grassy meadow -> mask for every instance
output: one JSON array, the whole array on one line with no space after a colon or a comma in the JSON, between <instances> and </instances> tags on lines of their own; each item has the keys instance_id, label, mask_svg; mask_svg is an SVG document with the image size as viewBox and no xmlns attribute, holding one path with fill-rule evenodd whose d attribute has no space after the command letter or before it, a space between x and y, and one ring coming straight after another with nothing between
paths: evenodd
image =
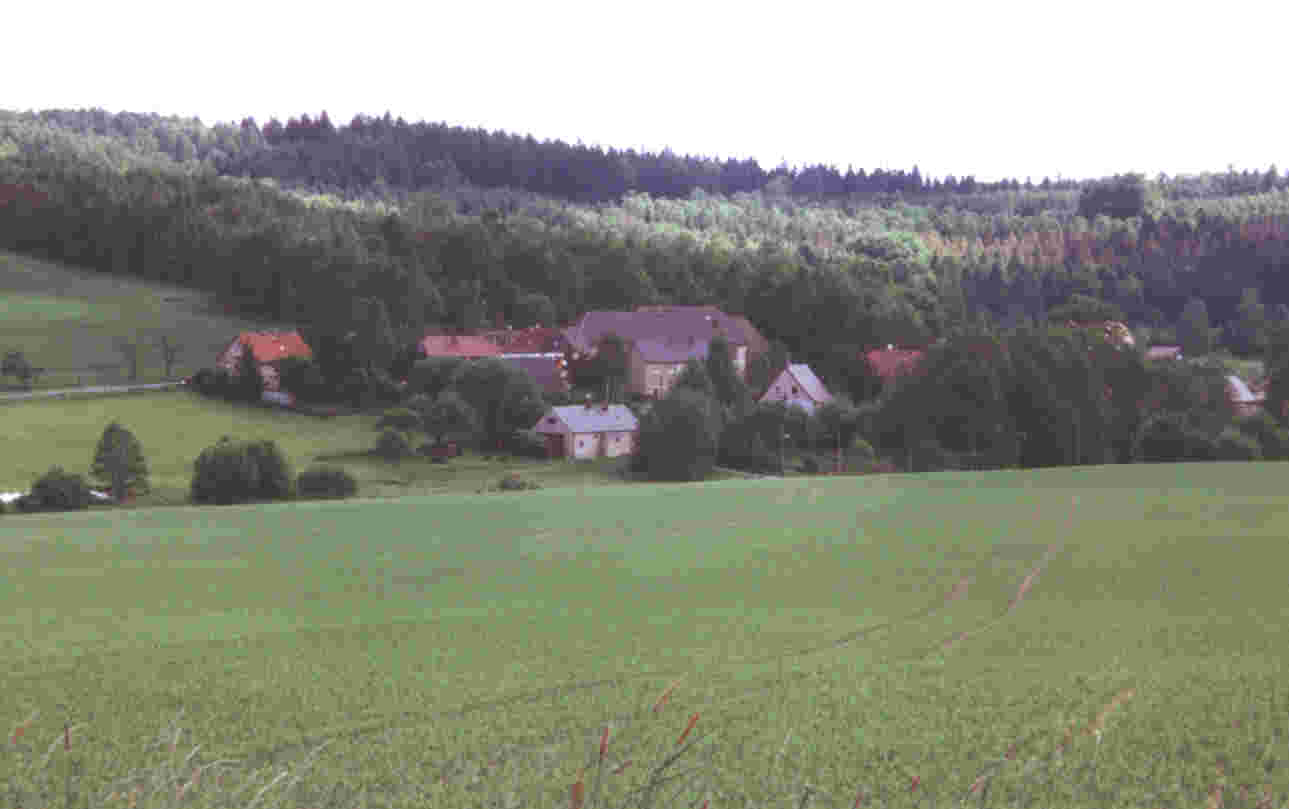
<instances>
[{"instance_id":1,"label":"grassy meadow","mask_svg":"<svg viewBox=\"0 0 1289 809\"><path fill-rule=\"evenodd\" d=\"M379 413L367 413L323 419L281 409L215 400L185 390L87 398L45 399L0 405L0 491L23 491L53 464L87 475L97 443L105 427L115 418L137 435L148 462L153 493L137 499L138 506L186 503L195 457L225 434L238 439L273 439L283 448L297 473L318 460L345 466L358 480L360 496L383 498L413 494L470 493L494 484L512 470L545 486L580 486L624 483L619 473L625 459L604 459L586 462L554 462L516 458L489 461L471 452L446 464L434 464L424 457L393 463L367 455L380 434L375 428Z\"/></svg>"},{"instance_id":2,"label":"grassy meadow","mask_svg":"<svg viewBox=\"0 0 1289 809\"><path fill-rule=\"evenodd\" d=\"M159 341L163 334L181 347L171 374L175 378L212 365L215 357L239 331L272 327L218 311L210 295L190 289L79 269L0 251L0 353L20 349L32 364L49 370L36 381L35 388L56 388L83 384L114 384L128 381L128 369L120 367L125 361L116 344L119 339L136 340L142 345L139 382L162 381L165 372ZM10 377L0 379L0 387L20 388L18 381Z\"/></svg>"},{"instance_id":3,"label":"grassy meadow","mask_svg":"<svg viewBox=\"0 0 1289 809\"><path fill-rule=\"evenodd\" d=\"M1289 569L1289 518L1278 464L1218 463L998 472L554 488L529 492L196 509L190 507L0 517L0 717L9 722L0 751L0 778L11 806L378 807L815 807L961 805L1069 807L1289 806L1289 673L1284 570Z\"/></svg>"}]
</instances>

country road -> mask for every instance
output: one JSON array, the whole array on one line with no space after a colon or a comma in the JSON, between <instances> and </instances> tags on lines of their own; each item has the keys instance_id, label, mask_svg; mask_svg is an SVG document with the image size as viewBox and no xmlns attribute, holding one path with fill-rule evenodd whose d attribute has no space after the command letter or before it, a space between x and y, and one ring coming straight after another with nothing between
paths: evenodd
<instances>
[{"instance_id":1,"label":"country road","mask_svg":"<svg viewBox=\"0 0 1289 809\"><path fill-rule=\"evenodd\" d=\"M129 385L92 386L47 390L25 391L0 393L0 403L22 401L43 398L61 398L71 396L94 395L105 395L150 390L159 390L179 387L183 387L183 382L171 382Z\"/></svg>"}]
</instances>

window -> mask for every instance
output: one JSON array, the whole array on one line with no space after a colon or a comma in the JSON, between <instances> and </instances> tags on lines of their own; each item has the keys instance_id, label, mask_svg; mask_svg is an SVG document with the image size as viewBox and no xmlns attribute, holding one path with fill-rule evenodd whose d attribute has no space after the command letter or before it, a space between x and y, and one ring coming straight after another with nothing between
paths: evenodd
<instances>
[{"instance_id":1,"label":"window","mask_svg":"<svg viewBox=\"0 0 1289 809\"><path fill-rule=\"evenodd\" d=\"M798 395L799 391L798 387L794 385L793 387L792 385L792 394L794 395Z\"/></svg>"}]
</instances>

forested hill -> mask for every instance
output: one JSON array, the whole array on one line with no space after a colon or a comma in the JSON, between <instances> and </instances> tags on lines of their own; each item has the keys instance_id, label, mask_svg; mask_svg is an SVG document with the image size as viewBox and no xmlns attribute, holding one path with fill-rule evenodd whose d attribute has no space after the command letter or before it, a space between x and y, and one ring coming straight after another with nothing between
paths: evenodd
<instances>
[{"instance_id":1,"label":"forested hill","mask_svg":"<svg viewBox=\"0 0 1289 809\"><path fill-rule=\"evenodd\" d=\"M106 271L185 283L215 291L232 304L280 319L348 326L375 320L414 332L430 323L469 330L500 314L510 323L568 321L590 308L627 308L650 303L710 303L743 314L842 389L860 349L883 343L924 344L968 321L1042 319L1054 309L1123 318L1168 334L1183 318L1223 328L1221 340L1238 353L1257 351L1268 321L1289 316L1289 191L1276 170L1174 178L1125 178L957 190L962 183L920 179L922 191L909 186L915 173L878 174L880 192L848 191L827 170L764 173L756 165L610 152L442 127L366 118L336 130L322 117L288 126L205 126L197 121L97 111L54 112L0 115L0 246ZM564 191L592 202L572 203L541 183L566 183ZM228 175L278 177L277 184ZM416 174L432 163L441 174Z\"/></svg>"}]
</instances>

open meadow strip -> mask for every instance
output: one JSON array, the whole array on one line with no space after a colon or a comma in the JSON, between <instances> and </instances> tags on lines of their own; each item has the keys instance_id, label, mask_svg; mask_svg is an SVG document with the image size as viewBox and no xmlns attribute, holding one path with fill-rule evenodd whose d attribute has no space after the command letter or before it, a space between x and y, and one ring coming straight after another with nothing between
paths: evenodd
<instances>
[{"instance_id":1,"label":"open meadow strip","mask_svg":"<svg viewBox=\"0 0 1289 809\"><path fill-rule=\"evenodd\" d=\"M430 636L408 627L388 636L369 634L363 646L343 645L339 634L326 634L327 656L296 645L297 664L264 668L271 645L245 659L216 651L204 670L187 664L166 681L137 669L169 704L182 703L196 712L181 728L167 727L161 740L162 764L130 754L152 710L143 691L121 690L106 673L140 650L97 661L90 646L77 655L15 658L15 666L0 678L8 716L4 779L28 798L8 801L25 807L35 797L62 804L67 785L95 805L171 806L272 806L288 809L363 806L568 806L578 781L582 806L640 806L647 795L654 805L913 806L968 797L972 805L1135 806L1200 806L1210 799L1216 750L1228 758L1222 798L1226 806L1262 804L1281 809L1286 775L1269 757L1286 742L1284 686L1270 665L1281 658L1266 641L1275 634L1271 601L1255 598L1273 578L1265 565L1246 573L1239 615L1261 618L1242 625L1242 638L1190 618L1235 610L1212 596L1216 563L1225 558L1196 541L1154 553L1140 536L1104 545L1082 525L1022 546L974 544L972 567L955 564L952 555L930 566L922 582L872 620L852 616L870 635L829 624L830 641L805 630L795 643L786 633L776 634L777 657L749 642L694 665L676 658L640 656L641 666L624 665L630 648L596 625L618 625L617 633L646 630L612 611L557 626L571 637L551 647L552 654L585 649L572 668L593 676L541 687L542 667L525 666L539 678L525 689L523 672L468 688L438 662L424 681L411 664L437 649L454 652L450 634ZM916 577L890 579L890 571L918 569L926 547L897 544L943 516L905 519L905 515L934 508L978 518L1011 495L1003 488L956 492L941 485L935 493L948 507L922 495L900 507L891 500L862 526L873 551L859 557L847 546L784 538L796 548L797 563L763 562L809 578L809 592L826 588L828 567L862 564L865 600L890 604ZM526 497L494 502L492 523L504 523L508 501L548 547L543 553L569 567L565 579L549 571L542 587L565 581L563 603L572 608L599 594L576 585L604 542L628 548L621 538L578 535L578 521L542 522L546 506L568 501L546 492L547 501ZM321 569L294 550L268 571L298 567L295 578L336 601L335 610L357 610L362 599L398 614L406 612L386 572L338 578L343 590L318 576ZM364 687L360 670L339 680L312 660L352 665L393 653L397 636L416 656L391 659L390 698L341 701L350 730L308 707L334 689L355 692ZM19 546L42 553L44 576L69 576L91 565L73 555L71 531L45 550L0 533L0 562L14 572L38 557L13 554ZM921 636L948 622L997 627L1002 603L1012 631L973 635L945 658L942 647L927 652ZM715 575L698 570L636 597L666 616L669 604L688 605L686 586L714 594ZM867 489L833 485L815 490L810 534L853 530L846 522L828 523L840 495L851 500ZM598 574L620 587L632 576L674 565L670 557L628 556ZM1154 599L1161 574L1170 576L1170 599L1163 609L1137 611L1131 624L1119 619L1147 583ZM495 550L445 547L445 555L428 561L437 567L450 557L457 567L487 569ZM438 581L431 597L453 603L490 580L462 576ZM731 676L740 664L777 660L790 662L793 671L743 680ZM713 535L700 561L716 572L737 546ZM755 513L725 530L738 533L759 522L763 537L797 529ZM254 736L225 734L217 724L235 706L245 722L264 724ZM1101 495L1105 510L1150 513L1127 492ZM1266 521L1256 526L1258 549L1273 554L1283 522ZM1048 751L1045 737L1056 746L1076 714L1087 744ZM402 546L388 540L363 552L369 556L387 550L409 574L417 572ZM462 651L510 643L478 624L479 644L462 635ZM653 633L652 648L699 641L701 623L692 635ZM348 561L315 535L312 552L332 566L353 564ZM789 578L760 576L752 584L790 598ZM98 693L113 695L144 721L114 714ZM183 546L172 543L165 552L173 575L182 575ZM485 597L533 599L534 589L508 591L498 585ZM613 494L610 514L620 521L632 495ZM126 554L149 543L145 535L112 547ZM290 509L264 510L258 518L283 524ZM1216 530L1207 494L1194 501L1210 518L1203 531ZM220 534L221 552L238 554L231 531ZM1015 570L1021 547L1045 551ZM209 687L221 677L234 677L225 697ZM717 643L736 626L721 622L708 642ZM804 495L774 505L783 510L810 502ZM37 577L25 575L16 582L34 595ZM693 625L702 612L687 606L680 619ZM201 702L234 699L221 714ZM660 521L659 531L687 535L674 522ZM1034 647L1036 627L1057 637ZM296 709L304 732L286 735ZM158 674L176 665L159 656L152 666ZM284 623L275 631L291 638L302 631ZM411 699L400 680L432 699ZM610 663L596 679L594 653ZM322 689L304 689L311 667ZM435 517L450 524L450 506L441 506ZM1119 560L1144 560L1140 570L1120 566ZM1168 652L1195 651L1171 664ZM203 579L179 578L189 592ZM58 744L70 730L70 757ZM1185 498L1171 497L1174 509L1188 508ZM175 660L187 659L176 635ZM433 698L440 685L456 698ZM635 540L653 535L633 524ZM98 581L99 604L111 589ZM1190 568L1202 566L1208 575L1189 577ZM312 609L318 621L328 615L321 605ZM491 630L505 625L496 609ZM1108 605L1078 598L1086 591ZM539 624L515 624L530 635ZM735 588L720 596L748 598ZM716 497L720 489L709 489L700 500ZM661 774L654 771L682 750ZM1062 564L1047 565L1059 550ZM74 699L42 696L57 691ZM931 579L939 593L924 592ZM492 575L512 576L510 566ZM42 642L32 633L20 640Z\"/></svg>"}]
</instances>

